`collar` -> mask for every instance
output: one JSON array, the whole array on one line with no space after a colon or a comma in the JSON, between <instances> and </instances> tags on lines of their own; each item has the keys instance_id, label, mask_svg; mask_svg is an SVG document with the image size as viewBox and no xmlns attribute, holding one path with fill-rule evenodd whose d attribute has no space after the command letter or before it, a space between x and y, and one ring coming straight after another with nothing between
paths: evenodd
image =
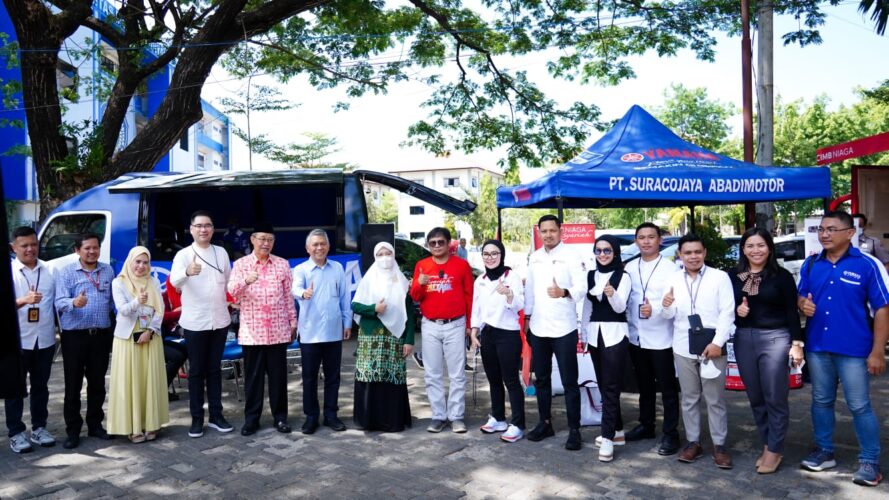
<instances>
[{"instance_id":1,"label":"collar","mask_svg":"<svg viewBox=\"0 0 889 500\"><path fill-rule=\"evenodd\" d=\"M696 281L699 276L702 280L704 276L707 266L706 264L703 264L698 273L693 281ZM687 271L688 270L684 270L684 275L685 273L686 279L689 275Z\"/></svg>"},{"instance_id":2,"label":"collar","mask_svg":"<svg viewBox=\"0 0 889 500\"><path fill-rule=\"evenodd\" d=\"M307 261L309 264L311 269L312 268L316 268L323 269L329 266L330 265L330 261L329 257L328 257L323 265L318 266L320 265L316 264L310 257Z\"/></svg>"},{"instance_id":3,"label":"collar","mask_svg":"<svg viewBox=\"0 0 889 500\"><path fill-rule=\"evenodd\" d=\"M23 269L27 269L27 268L17 257L12 260L12 267L14 272ZM29 269L31 271L37 271L37 270L45 267L43 262L38 258L37 263L33 269Z\"/></svg>"},{"instance_id":4,"label":"collar","mask_svg":"<svg viewBox=\"0 0 889 500\"><path fill-rule=\"evenodd\" d=\"M564 242L565 241L561 241L555 246L554 246L552 250L547 251L545 246L541 247L545 254L550 255L558 251L562 248L563 248Z\"/></svg>"},{"instance_id":5,"label":"collar","mask_svg":"<svg viewBox=\"0 0 889 500\"><path fill-rule=\"evenodd\" d=\"M96 263L96 268L91 271L84 268L80 259L78 258L76 262L76 268L77 270L81 270L88 273L97 272L101 270L102 266L102 262L100 261Z\"/></svg>"},{"instance_id":6,"label":"collar","mask_svg":"<svg viewBox=\"0 0 889 500\"><path fill-rule=\"evenodd\" d=\"M857 248L850 244L846 251L837 261L838 262L848 257L859 257L862 255L861 251ZM815 260L828 260L827 257L826 250L822 250L816 257Z\"/></svg>"},{"instance_id":7,"label":"collar","mask_svg":"<svg viewBox=\"0 0 889 500\"><path fill-rule=\"evenodd\" d=\"M259 258L254 251L250 254L253 259L254 263L258 264L263 265L263 262ZM269 258L267 259L266 264L267 264L271 263L275 255L269 254Z\"/></svg>"}]
</instances>

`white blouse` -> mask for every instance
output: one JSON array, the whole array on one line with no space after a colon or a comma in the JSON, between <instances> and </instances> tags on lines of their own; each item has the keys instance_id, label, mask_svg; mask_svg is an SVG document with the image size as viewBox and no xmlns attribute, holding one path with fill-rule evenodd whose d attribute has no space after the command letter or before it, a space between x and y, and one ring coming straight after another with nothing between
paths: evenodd
<instances>
[{"instance_id":1,"label":"white blouse","mask_svg":"<svg viewBox=\"0 0 889 500\"><path fill-rule=\"evenodd\" d=\"M475 279L471 319L471 327L481 329L486 325L505 330L520 330L519 313L524 305L524 288L521 279L516 271L508 270L497 280L491 281L484 274ZM513 298L511 303L507 302L507 296L496 292L496 288L502 283L513 291Z\"/></svg>"}]
</instances>

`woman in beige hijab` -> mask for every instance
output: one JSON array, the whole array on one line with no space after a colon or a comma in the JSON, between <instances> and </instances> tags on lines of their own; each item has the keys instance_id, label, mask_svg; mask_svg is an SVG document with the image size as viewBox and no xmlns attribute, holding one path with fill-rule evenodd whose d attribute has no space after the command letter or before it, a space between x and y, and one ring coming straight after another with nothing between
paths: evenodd
<instances>
[{"instance_id":1,"label":"woman in beige hijab","mask_svg":"<svg viewBox=\"0 0 889 500\"><path fill-rule=\"evenodd\" d=\"M169 421L167 390L162 339L160 333L164 309L159 281L150 274L150 254L147 248L138 246L131 250L119 275L112 281L112 292L117 314L112 353L109 399L108 432L115 435L126 435L134 443L154 440L160 427Z\"/></svg>"}]
</instances>

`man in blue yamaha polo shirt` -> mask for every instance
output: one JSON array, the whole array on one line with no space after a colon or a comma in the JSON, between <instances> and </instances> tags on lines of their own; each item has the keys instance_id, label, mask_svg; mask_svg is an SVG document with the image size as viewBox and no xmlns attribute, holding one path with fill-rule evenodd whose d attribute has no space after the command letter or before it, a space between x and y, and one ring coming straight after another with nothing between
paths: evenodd
<instances>
[{"instance_id":1,"label":"man in blue yamaha polo shirt","mask_svg":"<svg viewBox=\"0 0 889 500\"><path fill-rule=\"evenodd\" d=\"M869 376L881 375L887 369L884 350L889 336L889 278L880 261L850 245L855 232L851 215L838 211L825 213L818 229L819 239L824 249L819 255L809 257L803 265L800 274L798 306L808 318L806 348L812 383L812 416L816 447L801 464L803 468L813 471L821 471L835 467L833 436L835 421L834 409L838 382L842 384L848 408L852 414L855 431L860 447L858 471L853 475L853 481L859 485L876 486L882 478L879 462L880 452L879 422L871 406L869 392ZM873 329L869 323L869 310L874 314Z\"/></svg>"}]
</instances>

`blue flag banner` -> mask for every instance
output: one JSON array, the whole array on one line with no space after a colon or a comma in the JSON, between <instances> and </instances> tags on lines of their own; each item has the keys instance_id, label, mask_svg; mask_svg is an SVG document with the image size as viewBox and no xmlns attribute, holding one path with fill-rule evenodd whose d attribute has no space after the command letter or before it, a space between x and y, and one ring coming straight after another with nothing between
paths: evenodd
<instances>
[{"instance_id":1,"label":"blue flag banner","mask_svg":"<svg viewBox=\"0 0 889 500\"><path fill-rule=\"evenodd\" d=\"M523 185L500 187L497 191L497 208L556 208L560 198L564 208L658 207L688 205L712 205L831 197L830 172L828 167L764 167L723 156L683 140L638 105L634 105L608 133L569 162L534 181Z\"/></svg>"}]
</instances>

